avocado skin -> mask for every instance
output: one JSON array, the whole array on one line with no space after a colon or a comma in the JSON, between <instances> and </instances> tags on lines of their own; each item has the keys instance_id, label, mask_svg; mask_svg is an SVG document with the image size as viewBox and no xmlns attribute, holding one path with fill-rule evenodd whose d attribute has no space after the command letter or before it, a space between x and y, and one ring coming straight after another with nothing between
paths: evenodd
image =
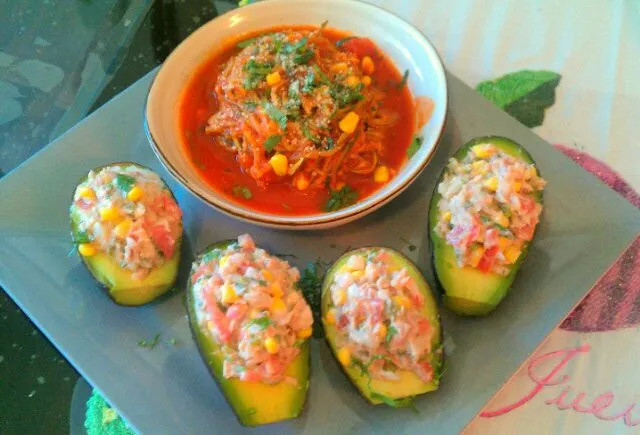
<instances>
[{"instance_id":1,"label":"avocado skin","mask_svg":"<svg viewBox=\"0 0 640 435\"><path fill-rule=\"evenodd\" d=\"M136 283L121 290L113 287L114 276L120 275L119 279L125 283L129 281L126 276L121 276L129 273L114 262L110 264L108 260L110 257L104 253L99 253L89 259L77 253L84 266L96 282L116 304L124 306L140 306L151 302L166 293L174 286L177 276L181 253L182 235L177 242L173 258L166 261L164 265L151 271L150 275L142 280L142 285ZM131 162L115 162L110 164L97 167L92 170L98 171L104 168L114 166L134 166L151 171L151 169L139 164ZM77 239L77 224L72 213L70 213L70 230L72 242ZM95 264L101 262L107 269L103 270ZM175 200L173 193L163 180L164 185ZM77 185L85 181L88 176L84 176ZM73 193L71 202L73 203Z\"/></svg>"},{"instance_id":2,"label":"avocado skin","mask_svg":"<svg viewBox=\"0 0 640 435\"><path fill-rule=\"evenodd\" d=\"M463 316L484 316L492 312L506 296L521 266L526 258L533 240L525 244L518 260L511 267L510 273L504 277L493 274L485 274L469 267L459 268L456 263L453 248L447 245L445 241L436 234L435 229L439 215L438 204L441 196L438 192L438 187L447 171L446 166L441 173L436 183L430 204L429 215L429 238L431 249L431 263L436 279L436 286L445 306L456 314ZM451 156L457 160L464 158L471 148L476 145L490 143L496 146L506 153L520 158L526 162L535 165L535 162L527 150L517 143L508 138L497 136L477 137L468 142ZM473 287L480 295L474 299L458 295L459 291L463 292ZM535 192L532 196L539 204L543 204L543 192ZM540 170L536 165L536 170L540 176Z\"/></svg>"},{"instance_id":3,"label":"avocado skin","mask_svg":"<svg viewBox=\"0 0 640 435\"><path fill-rule=\"evenodd\" d=\"M241 425L252 427L273 423L284 420L298 417L304 409L309 383L310 372L309 363L309 345L308 340L301 348L300 353L287 370L287 374L295 376L298 380L299 386L293 386L284 382L274 385L269 385L256 382L244 382L236 378L230 379L224 378L222 371L223 356L219 350L219 346L210 338L208 333L201 330L197 321L192 284L189 277L186 295L187 311L190 329L203 362L212 376ZM224 240L210 245L197 256L194 264L210 251L217 249L223 250L236 240Z\"/></svg>"},{"instance_id":4,"label":"avocado skin","mask_svg":"<svg viewBox=\"0 0 640 435\"><path fill-rule=\"evenodd\" d=\"M402 379L395 381L387 381L375 380L369 381L368 377L362 375L359 368L354 366L344 367L337 358L337 350L333 341L338 330L323 322L325 334L325 339L339 367L365 400L374 406L383 403L380 399L372 397L375 393L382 394L396 401L399 407L408 406L413 398L438 389L441 379L439 378L427 383L422 382L417 376L410 372L402 370L397 372L401 374ZM443 340L443 328L435 299L426 280L417 266L408 258L397 250L385 247L365 247L346 252L334 262L325 275L322 287L322 318L324 319L329 307L329 288L335 274L343 265L351 255L368 253L373 250L384 249L392 254L395 260L409 269L410 273L421 282L420 287L425 298L425 306L424 310L429 316L429 320L437 327L439 332L435 334L432 343L432 350L442 346ZM444 366L445 358L444 347L440 352L433 355L432 364L435 372L441 372Z\"/></svg>"}]
</instances>

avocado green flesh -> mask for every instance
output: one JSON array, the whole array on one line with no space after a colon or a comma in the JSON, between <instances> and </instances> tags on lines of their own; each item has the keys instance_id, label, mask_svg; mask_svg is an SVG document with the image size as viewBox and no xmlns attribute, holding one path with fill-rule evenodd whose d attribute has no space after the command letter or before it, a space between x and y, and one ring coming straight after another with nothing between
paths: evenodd
<instances>
[{"instance_id":1,"label":"avocado green flesh","mask_svg":"<svg viewBox=\"0 0 640 435\"><path fill-rule=\"evenodd\" d=\"M277 384L269 384L243 381L237 378L225 378L223 374L224 355L220 347L213 339L210 333L199 325L196 315L196 300L191 283L189 281L187 293L188 316L191 330L202 358L238 419L243 425L250 426L263 425L297 417L303 409L306 399L309 381L309 347L308 340L301 348L299 354L286 371L286 375L297 379L297 386L284 381ZM197 262L204 255L216 249L222 250L235 241L231 240L217 243L209 247L198 257Z\"/></svg>"},{"instance_id":2,"label":"avocado green flesh","mask_svg":"<svg viewBox=\"0 0 640 435\"><path fill-rule=\"evenodd\" d=\"M347 262L351 255L365 255L373 250L384 249L391 254L395 266L399 268L406 268L410 276L415 279L424 297L424 305L422 309L425 318L429 321L433 328L432 350L440 347L442 334L436 301L423 275L413 262L402 254L390 248L374 248L362 248L346 253L335 262L327 272L323 283L321 304L323 319L331 306L330 286L336 273L340 271ZM429 382L424 382L415 373L405 370L396 370L399 380L386 380L372 379L356 365L352 363L349 367L340 366L355 387L366 400L375 405L383 402L373 396L377 394L396 400L412 397L438 389L439 379L434 379ZM340 340L337 328L324 322L325 337L336 359ZM431 363L437 373L441 367L443 362L443 353L433 353Z\"/></svg>"},{"instance_id":3,"label":"avocado green flesh","mask_svg":"<svg viewBox=\"0 0 640 435\"><path fill-rule=\"evenodd\" d=\"M144 279L133 279L133 272L123 268L110 256L102 251L90 257L86 257L79 254L83 263L95 280L104 288L111 299L119 305L132 306L138 306L146 304L156 299L170 290L176 281L180 260L181 237L177 242L173 257L165 262L159 267L152 269ZM72 240L78 240L78 214L72 212L70 216ZM134 163L124 162L120 163L114 163L108 166L137 166L148 169ZM81 180L79 184L85 181L86 177Z\"/></svg>"},{"instance_id":4,"label":"avocado green flesh","mask_svg":"<svg viewBox=\"0 0 640 435\"><path fill-rule=\"evenodd\" d=\"M494 310L507 294L526 256L531 242L524 244L520 257L509 269L508 275L504 276L493 273L484 273L477 269L466 266L461 268L457 264L455 253L453 247L437 234L435 230L440 214L438 204L441 198L437 188L446 173L446 167L438 181L430 204L429 223L433 263L438 280L444 291L443 300L445 305L457 314L473 316L485 315ZM494 137L476 138L465 145L452 156L456 159L461 161L473 146L491 143L506 153L530 163L536 164L526 150L516 143L506 138ZM542 192L537 192L532 196L537 202L542 203Z\"/></svg>"}]
</instances>

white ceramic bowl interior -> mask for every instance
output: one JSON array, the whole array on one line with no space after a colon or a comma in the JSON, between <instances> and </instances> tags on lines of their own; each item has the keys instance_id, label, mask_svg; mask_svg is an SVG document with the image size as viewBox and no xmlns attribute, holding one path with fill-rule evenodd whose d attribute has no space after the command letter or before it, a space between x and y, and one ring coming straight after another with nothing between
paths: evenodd
<instances>
[{"instance_id":1,"label":"white ceramic bowl interior","mask_svg":"<svg viewBox=\"0 0 640 435\"><path fill-rule=\"evenodd\" d=\"M423 34L398 17L378 7L353 0L268 0L234 10L203 25L178 46L167 59L156 76L149 92L145 114L146 130L153 149L170 173L202 200L229 215L264 226L301 229L324 228L342 224L369 213L391 200L409 185L425 167L434 151L442 132L447 110L447 87L444 69L436 51ZM351 206L335 212L304 216L283 216L253 211L230 201L207 185L196 172L181 149L181 141L178 125L178 110L183 89L195 70L230 39L236 39L242 34L281 25L320 24L328 19L328 26L372 39L392 60L401 72L408 69L410 73L408 84L414 96L427 96L435 102L435 108L429 121L417 134L423 138L423 143L419 150L390 182L372 195Z\"/></svg>"}]
</instances>

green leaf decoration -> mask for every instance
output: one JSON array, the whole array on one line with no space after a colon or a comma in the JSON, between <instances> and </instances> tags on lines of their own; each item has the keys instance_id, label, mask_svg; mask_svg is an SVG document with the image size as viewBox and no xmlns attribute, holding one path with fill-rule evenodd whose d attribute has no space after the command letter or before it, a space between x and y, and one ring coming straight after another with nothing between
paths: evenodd
<instances>
[{"instance_id":1,"label":"green leaf decoration","mask_svg":"<svg viewBox=\"0 0 640 435\"><path fill-rule=\"evenodd\" d=\"M561 79L561 75L551 71L540 71L522 70L502 76L496 79L482 82L477 85L476 90L478 92L525 125L530 128L543 125L545 110L553 105L555 101L555 90Z\"/></svg>"}]
</instances>

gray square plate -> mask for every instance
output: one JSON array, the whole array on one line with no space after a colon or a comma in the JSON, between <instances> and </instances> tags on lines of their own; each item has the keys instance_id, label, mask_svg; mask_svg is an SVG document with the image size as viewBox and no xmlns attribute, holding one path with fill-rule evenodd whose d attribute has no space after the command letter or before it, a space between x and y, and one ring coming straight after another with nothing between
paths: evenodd
<instances>
[{"instance_id":1,"label":"gray square plate","mask_svg":"<svg viewBox=\"0 0 640 435\"><path fill-rule=\"evenodd\" d=\"M244 433L458 433L580 299L640 230L640 212L530 131L498 109L454 77L450 76L450 116L439 149L422 176L401 196L372 215L337 229L319 232L289 232L264 229L237 222L207 207L170 179L151 152L142 128L142 108L152 75L150 74L0 181L0 283L77 369L141 432L157 434ZM67 256L70 249L67 210L75 183L90 168L114 161L133 160L158 170L171 185L185 214L186 242L182 284L192 256L211 242L250 232L261 245L276 252L295 254L294 264L301 266L318 257L333 261L347 246L386 245L403 250L418 263L433 284L427 236L427 207L436 180L449 155L471 137L494 134L513 138L529 150L549 183L545 195L546 206L538 236L510 295L492 315L479 319L462 319L442 310L449 366L440 390L416 400L420 413L369 406L343 376L324 342L312 343L312 379L306 410L298 420L256 429L241 428L204 366L190 336L182 294L174 294L144 308L126 308L115 305L96 286L75 255ZM160 332L162 342L153 349L138 347L138 340L151 338ZM420 247L411 253L404 239Z\"/></svg>"}]
</instances>

